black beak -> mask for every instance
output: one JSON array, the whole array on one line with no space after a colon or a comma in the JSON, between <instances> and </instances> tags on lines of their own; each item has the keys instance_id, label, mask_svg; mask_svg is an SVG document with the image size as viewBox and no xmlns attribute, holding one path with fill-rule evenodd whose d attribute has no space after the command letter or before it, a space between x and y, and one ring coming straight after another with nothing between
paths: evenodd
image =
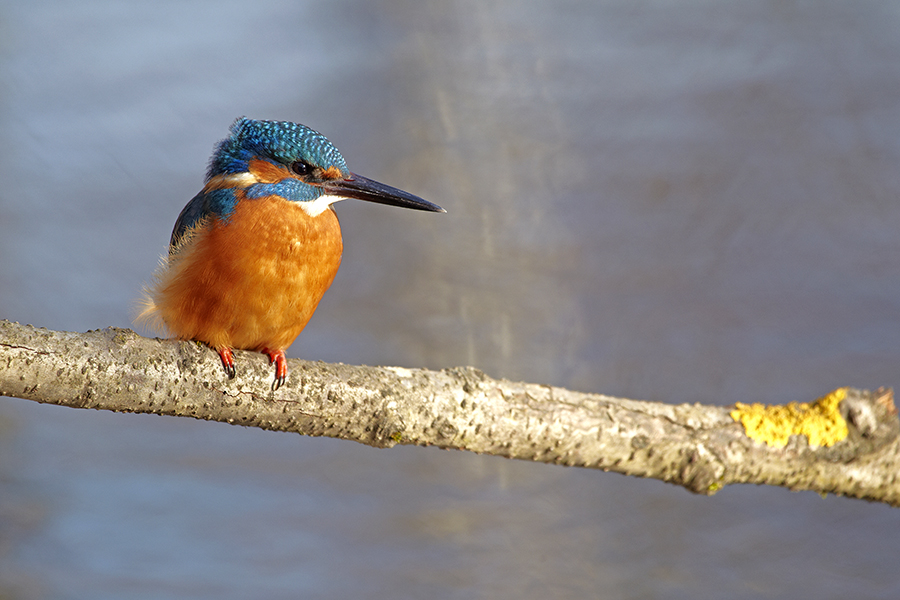
<instances>
[{"instance_id":1,"label":"black beak","mask_svg":"<svg viewBox=\"0 0 900 600\"><path fill-rule=\"evenodd\" d=\"M328 195L350 198L412 209L435 212L446 212L443 208L414 195L356 174L351 173L350 178L326 181L322 185Z\"/></svg>"}]
</instances>

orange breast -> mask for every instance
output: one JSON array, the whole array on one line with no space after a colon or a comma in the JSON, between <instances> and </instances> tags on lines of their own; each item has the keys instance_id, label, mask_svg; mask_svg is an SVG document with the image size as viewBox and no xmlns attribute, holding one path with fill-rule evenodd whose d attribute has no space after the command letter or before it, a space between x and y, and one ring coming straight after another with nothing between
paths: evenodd
<instances>
[{"instance_id":1,"label":"orange breast","mask_svg":"<svg viewBox=\"0 0 900 600\"><path fill-rule=\"evenodd\" d=\"M171 333L180 338L204 341L215 348L229 347L253 350L287 348L307 324L324 293L330 285L340 265L342 246L340 227L334 211L329 209L312 218L298 204L276 197L240 200L227 223L216 218L201 223L175 256L171 257L150 293L154 307Z\"/></svg>"}]
</instances>

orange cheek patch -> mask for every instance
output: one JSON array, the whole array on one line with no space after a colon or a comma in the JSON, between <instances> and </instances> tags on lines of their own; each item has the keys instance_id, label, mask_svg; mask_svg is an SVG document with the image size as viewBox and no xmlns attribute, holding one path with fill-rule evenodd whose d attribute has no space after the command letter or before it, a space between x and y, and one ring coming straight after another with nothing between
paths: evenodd
<instances>
[{"instance_id":1,"label":"orange cheek patch","mask_svg":"<svg viewBox=\"0 0 900 600\"><path fill-rule=\"evenodd\" d=\"M254 159L249 161L248 167L248 171L254 175L260 183L276 183L292 176L288 169L283 166L274 164L264 160Z\"/></svg>"},{"instance_id":2,"label":"orange cheek patch","mask_svg":"<svg viewBox=\"0 0 900 600\"><path fill-rule=\"evenodd\" d=\"M322 175L321 175L323 179L327 179L331 180L344 178L341 172L336 166L332 166L327 169L323 171Z\"/></svg>"}]
</instances>

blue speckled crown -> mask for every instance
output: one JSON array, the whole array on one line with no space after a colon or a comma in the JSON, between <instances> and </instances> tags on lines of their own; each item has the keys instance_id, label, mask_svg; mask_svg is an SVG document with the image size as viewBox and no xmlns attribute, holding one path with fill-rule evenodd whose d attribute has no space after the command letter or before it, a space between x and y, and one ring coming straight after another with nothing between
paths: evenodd
<instances>
[{"instance_id":1,"label":"blue speckled crown","mask_svg":"<svg viewBox=\"0 0 900 600\"><path fill-rule=\"evenodd\" d=\"M266 158L288 165L294 161L301 160L326 169L332 166L337 167L345 176L349 176L349 171L343 157L334 145L323 135L301 124L283 121L252 120L241 116L232 125L230 129L231 135L217 144L209 165L207 179L222 174L240 173L247 170L249 160L253 158Z\"/></svg>"}]
</instances>

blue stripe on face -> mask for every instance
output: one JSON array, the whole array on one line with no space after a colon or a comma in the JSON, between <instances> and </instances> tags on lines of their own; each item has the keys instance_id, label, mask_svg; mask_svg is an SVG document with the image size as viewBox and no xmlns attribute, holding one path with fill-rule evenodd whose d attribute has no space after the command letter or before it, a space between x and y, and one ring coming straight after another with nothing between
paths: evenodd
<instances>
[{"instance_id":1,"label":"blue stripe on face","mask_svg":"<svg viewBox=\"0 0 900 600\"><path fill-rule=\"evenodd\" d=\"M287 178L275 183L258 183L252 185L245 189L245 194L248 199L252 199L270 196L279 196L287 200L297 202L308 201L312 201L321 196L323 192L321 188L304 183L296 179L291 178Z\"/></svg>"}]
</instances>

